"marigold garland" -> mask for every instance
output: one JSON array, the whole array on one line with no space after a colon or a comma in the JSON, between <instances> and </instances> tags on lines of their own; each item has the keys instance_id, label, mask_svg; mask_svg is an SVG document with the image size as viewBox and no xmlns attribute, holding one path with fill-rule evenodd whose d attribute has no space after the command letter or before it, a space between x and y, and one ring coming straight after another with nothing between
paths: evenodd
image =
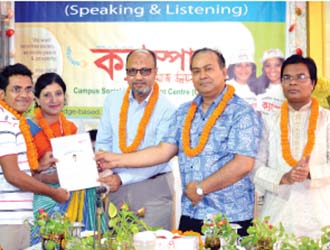
<instances>
[{"instance_id":1,"label":"marigold garland","mask_svg":"<svg viewBox=\"0 0 330 250\"><path fill-rule=\"evenodd\" d=\"M122 152L126 153L133 152L137 149L144 137L146 127L149 121L156 103L158 99L159 93L159 88L157 83L155 83L154 86L152 95L151 95L147 104L145 108L144 113L139 123L135 138L130 146L126 146L127 130L126 132L127 126L127 117L129 105L129 95L132 88L127 89L123 100L120 112L119 129L119 146Z\"/></svg>"},{"instance_id":2,"label":"marigold garland","mask_svg":"<svg viewBox=\"0 0 330 250\"><path fill-rule=\"evenodd\" d=\"M224 95L221 101L210 116L203 129L198 143L195 148L190 148L190 133L192 121L195 115L197 108L197 104L193 101L187 113L184 124L182 134L183 150L188 157L193 157L199 154L203 149L208 141L209 135L218 118L220 117L226 107L227 103L230 101L234 94L235 90L231 85L227 85L228 91Z\"/></svg>"},{"instance_id":3,"label":"marigold garland","mask_svg":"<svg viewBox=\"0 0 330 250\"><path fill-rule=\"evenodd\" d=\"M50 139L55 137L55 136L50 126L43 116L40 108L36 108L34 112L35 117L37 120L40 127L40 129L41 127L48 138L50 141ZM63 129L63 135L69 135L73 134L73 131L71 131L71 128L68 120L67 120L62 112L60 112L59 117L61 125L62 123Z\"/></svg>"},{"instance_id":4,"label":"marigold garland","mask_svg":"<svg viewBox=\"0 0 330 250\"><path fill-rule=\"evenodd\" d=\"M33 144L33 139L32 135L30 131L30 127L26 120L26 118L11 107L4 101L0 99L0 105L16 117L19 121L19 127L24 138L26 144L27 150L27 157L29 165L31 170L37 170L39 165L38 160L38 156L36 147L34 143Z\"/></svg>"},{"instance_id":5,"label":"marigold garland","mask_svg":"<svg viewBox=\"0 0 330 250\"><path fill-rule=\"evenodd\" d=\"M290 167L295 167L299 162L292 157L288 136L288 128L289 124L288 120L289 114L288 109L288 102L289 101L285 100L281 107L281 116L280 121L281 137L282 155L284 159ZM307 142L304 149L302 157L306 157L306 156L310 155L313 149L315 141L315 131L317 123L319 112L319 107L318 102L316 98L311 98L312 103L311 106L311 112L309 120Z\"/></svg>"}]
</instances>

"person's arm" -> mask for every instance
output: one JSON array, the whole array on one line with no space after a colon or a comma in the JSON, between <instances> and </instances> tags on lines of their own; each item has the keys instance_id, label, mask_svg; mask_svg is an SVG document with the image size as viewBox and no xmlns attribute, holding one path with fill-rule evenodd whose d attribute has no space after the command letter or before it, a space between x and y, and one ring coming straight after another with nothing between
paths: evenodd
<instances>
[{"instance_id":1,"label":"person's arm","mask_svg":"<svg viewBox=\"0 0 330 250\"><path fill-rule=\"evenodd\" d=\"M202 197L196 193L197 184L203 189L204 195L210 193L220 190L232 185L240 180L248 174L249 174L253 167L254 162L254 158L241 155L235 155L234 158L213 174L203 180L199 183L195 182L190 182L187 186L185 192L188 197L192 200L192 202L196 204Z\"/></svg>"},{"instance_id":2,"label":"person's arm","mask_svg":"<svg viewBox=\"0 0 330 250\"><path fill-rule=\"evenodd\" d=\"M47 173L47 170L54 166L56 164L57 160L57 159L53 157L53 155L51 151L47 151L39 160L39 165L38 170L34 171L32 171L32 176L39 181L50 184L55 184L59 183L58 176L56 170L57 169L50 169L54 171L52 171Z\"/></svg>"},{"instance_id":3,"label":"person's arm","mask_svg":"<svg viewBox=\"0 0 330 250\"><path fill-rule=\"evenodd\" d=\"M308 163L309 158L301 160L296 168L289 168L286 166L279 165L282 161L269 160L274 158L274 153L278 158L282 158L281 153L276 151L276 145L270 154L269 150L273 144L274 146L280 139L280 135L276 126L277 119L265 119L264 123L262 139L260 143L258 152L251 176L256 187L256 191L259 195L263 195L267 192L273 193L280 196L284 199L287 199L291 191L291 185L297 181L303 181L308 175L309 164ZM271 130L273 134L270 135ZM299 166L304 165L306 166Z\"/></svg>"},{"instance_id":4,"label":"person's arm","mask_svg":"<svg viewBox=\"0 0 330 250\"><path fill-rule=\"evenodd\" d=\"M56 172L52 173L37 172L39 173L34 173L32 176L39 181L44 182L42 183L55 184L59 183L58 176Z\"/></svg>"},{"instance_id":5,"label":"person's arm","mask_svg":"<svg viewBox=\"0 0 330 250\"><path fill-rule=\"evenodd\" d=\"M178 151L178 147L174 144L164 143L162 142L157 145L136 152L121 154L116 154L111 152L99 151L95 154L95 159L99 167L103 169L108 168L126 167L133 168L149 167L169 161L172 157L176 155Z\"/></svg>"},{"instance_id":6,"label":"person's arm","mask_svg":"<svg viewBox=\"0 0 330 250\"><path fill-rule=\"evenodd\" d=\"M200 184L206 194L222 189L234 184L240 180L248 174L249 174L253 167L254 162L254 158L241 155L235 155L233 159L226 164L220 169L212 175L202 181Z\"/></svg>"},{"instance_id":7,"label":"person's arm","mask_svg":"<svg viewBox=\"0 0 330 250\"><path fill-rule=\"evenodd\" d=\"M295 183L296 182L302 182L309 178L310 180L309 169L309 160L310 156L306 157L305 157L298 162L296 166L292 168L282 176L280 183L280 185L291 185Z\"/></svg>"},{"instance_id":8,"label":"person's arm","mask_svg":"<svg viewBox=\"0 0 330 250\"><path fill-rule=\"evenodd\" d=\"M49 196L58 202L64 203L69 197L69 193L65 190L61 188L56 189L49 186L43 183L28 175L20 170L17 164L17 155L8 155L0 157L0 163L5 178L10 184L19 188L26 191Z\"/></svg>"}]
</instances>

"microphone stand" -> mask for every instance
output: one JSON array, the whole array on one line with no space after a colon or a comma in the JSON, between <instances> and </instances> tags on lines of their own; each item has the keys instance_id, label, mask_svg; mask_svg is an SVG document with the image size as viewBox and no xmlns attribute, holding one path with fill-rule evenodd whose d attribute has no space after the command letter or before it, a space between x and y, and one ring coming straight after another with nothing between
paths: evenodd
<instances>
[{"instance_id":1,"label":"microphone stand","mask_svg":"<svg viewBox=\"0 0 330 250\"><path fill-rule=\"evenodd\" d=\"M101 186L96 189L96 197L97 197L96 201L96 205L97 223L97 240L100 247L101 245L101 233L102 235L101 228L101 218L103 211L104 213L103 204L103 200L105 197L107 189L105 187ZM95 248L95 243L94 245L94 250ZM94 238L95 240L95 237Z\"/></svg>"}]
</instances>

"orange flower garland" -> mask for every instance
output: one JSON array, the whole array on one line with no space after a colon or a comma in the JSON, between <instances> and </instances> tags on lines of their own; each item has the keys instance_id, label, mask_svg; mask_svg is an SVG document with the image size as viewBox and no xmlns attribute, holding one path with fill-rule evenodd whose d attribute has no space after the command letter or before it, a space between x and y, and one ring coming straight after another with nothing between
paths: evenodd
<instances>
[{"instance_id":1,"label":"orange flower garland","mask_svg":"<svg viewBox=\"0 0 330 250\"><path fill-rule=\"evenodd\" d=\"M289 115L288 110L288 102L285 100L281 107L281 117L280 121L281 137L282 155L284 159L291 167L295 167L299 162L292 157L288 136L288 126L289 124L288 119ZM311 106L311 112L309 120L308 131L308 135L307 142L304 149L302 158L310 155L313 149L315 141L315 131L317 123L319 113L318 111L319 107L318 102L316 98L311 98L312 103Z\"/></svg>"},{"instance_id":2,"label":"orange flower garland","mask_svg":"<svg viewBox=\"0 0 330 250\"><path fill-rule=\"evenodd\" d=\"M143 116L139 124L136 135L131 145L129 146L126 145L126 141L127 117L129 105L129 96L131 88L128 88L126 91L121 108L120 114L119 127L119 146L122 152L127 153L136 151L141 142L144 137L146 127L149 121L153 111L155 105L158 99L159 93L159 88L157 83L155 82L153 92L145 108Z\"/></svg>"},{"instance_id":3,"label":"orange flower garland","mask_svg":"<svg viewBox=\"0 0 330 250\"><path fill-rule=\"evenodd\" d=\"M209 118L204 127L198 143L195 148L190 148L190 133L192 121L195 115L197 109L197 105L194 101L191 105L187 113L184 124L182 134L183 150L187 156L192 157L198 155L202 151L206 144L208 140L211 130L215 124L217 120L223 112L226 107L227 103L230 101L234 94L235 90L231 85L227 85L228 91L224 95L221 101L215 109Z\"/></svg>"},{"instance_id":4,"label":"orange flower garland","mask_svg":"<svg viewBox=\"0 0 330 250\"><path fill-rule=\"evenodd\" d=\"M16 117L19 121L19 127L21 131L25 141L27 149L27 158L29 163L30 169L34 170L38 169L38 164L39 166L38 159L37 150L33 142L33 138L31 133L30 131L30 127L26 120L26 118L11 107L5 102L2 100L0 100L0 105L3 107Z\"/></svg>"},{"instance_id":5,"label":"orange flower garland","mask_svg":"<svg viewBox=\"0 0 330 250\"><path fill-rule=\"evenodd\" d=\"M36 108L34 112L35 117L38 121L40 128L42 128L48 139L54 138L55 136L47 121L45 119L42 114L42 112L40 108ZM60 122L63 126L63 129L64 135L71 135L72 133L71 128L68 121L62 112L60 112L59 116Z\"/></svg>"}]
</instances>

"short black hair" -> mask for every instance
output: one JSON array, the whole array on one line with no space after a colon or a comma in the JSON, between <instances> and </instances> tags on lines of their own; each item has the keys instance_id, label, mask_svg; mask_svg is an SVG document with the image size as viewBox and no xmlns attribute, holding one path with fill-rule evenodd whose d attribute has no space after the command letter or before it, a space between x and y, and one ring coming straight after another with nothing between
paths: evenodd
<instances>
[{"instance_id":1,"label":"short black hair","mask_svg":"<svg viewBox=\"0 0 330 250\"><path fill-rule=\"evenodd\" d=\"M225 58L223 56L221 52L215 49L212 49L210 48L205 47L194 51L191 58L190 65L190 70L192 70L192 63L195 57L198 53L205 52L209 52L213 53L217 56L218 60L218 65L219 63L220 68L225 68L226 66Z\"/></svg>"},{"instance_id":2,"label":"short black hair","mask_svg":"<svg viewBox=\"0 0 330 250\"><path fill-rule=\"evenodd\" d=\"M0 89L5 90L7 85L8 85L7 80L1 73L0 76Z\"/></svg>"},{"instance_id":3,"label":"short black hair","mask_svg":"<svg viewBox=\"0 0 330 250\"><path fill-rule=\"evenodd\" d=\"M310 78L313 82L314 80L314 89L317 83L317 67L315 62L312 58L308 57L304 57L300 55L295 54L293 55L292 55L286 59L284 61L281 68L281 78L282 80L284 70L287 65L294 64L301 64L299 63L306 65L308 69L310 76Z\"/></svg>"},{"instance_id":4,"label":"short black hair","mask_svg":"<svg viewBox=\"0 0 330 250\"><path fill-rule=\"evenodd\" d=\"M154 52L151 50L144 48L140 48L142 49L135 49L131 51L127 54L126 61L126 66L128 63L129 58L134 52L139 51L144 51L148 53L152 56L154 63L154 67L157 68L157 58L155 52Z\"/></svg>"},{"instance_id":5,"label":"short black hair","mask_svg":"<svg viewBox=\"0 0 330 250\"><path fill-rule=\"evenodd\" d=\"M13 65L9 65L5 67L4 67L0 73L2 76L3 77L0 82L1 83L0 88L4 90L6 90L7 87L9 83L9 79L11 76L18 75L28 76L31 80L32 82L32 71L24 65L20 63L17 63Z\"/></svg>"}]
</instances>

